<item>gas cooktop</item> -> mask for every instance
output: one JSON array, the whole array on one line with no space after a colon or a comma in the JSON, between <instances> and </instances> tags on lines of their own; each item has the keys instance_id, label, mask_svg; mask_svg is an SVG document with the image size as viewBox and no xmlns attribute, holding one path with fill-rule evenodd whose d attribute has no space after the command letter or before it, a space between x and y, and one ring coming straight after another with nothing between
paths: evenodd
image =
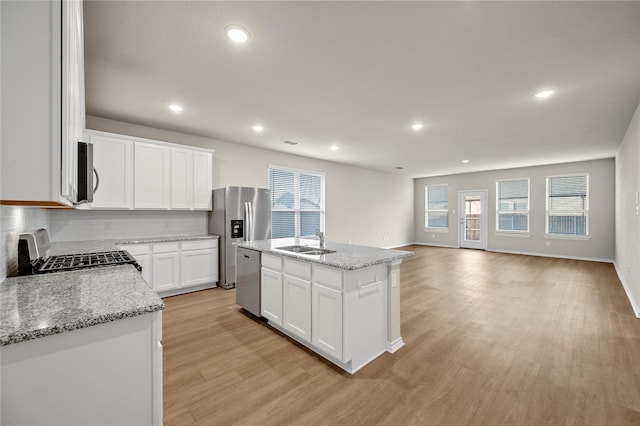
<instances>
[{"instance_id":1,"label":"gas cooktop","mask_svg":"<svg viewBox=\"0 0 640 426\"><path fill-rule=\"evenodd\" d=\"M104 266L128 264L133 264L139 270L141 269L134 258L126 251L121 250L117 251L111 251L75 254L51 256L43 260L36 268L35 273L44 273L65 271Z\"/></svg>"}]
</instances>

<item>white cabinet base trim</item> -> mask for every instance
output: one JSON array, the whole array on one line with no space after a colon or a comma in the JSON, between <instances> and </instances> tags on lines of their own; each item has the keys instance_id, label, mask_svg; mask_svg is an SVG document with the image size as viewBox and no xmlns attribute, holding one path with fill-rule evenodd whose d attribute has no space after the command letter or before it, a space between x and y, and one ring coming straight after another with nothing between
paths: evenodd
<instances>
[{"instance_id":1,"label":"white cabinet base trim","mask_svg":"<svg viewBox=\"0 0 640 426\"><path fill-rule=\"evenodd\" d=\"M402 338L398 338L392 342L387 342L387 352L392 353L396 352L398 350L402 347L404 346L404 342Z\"/></svg>"}]
</instances>

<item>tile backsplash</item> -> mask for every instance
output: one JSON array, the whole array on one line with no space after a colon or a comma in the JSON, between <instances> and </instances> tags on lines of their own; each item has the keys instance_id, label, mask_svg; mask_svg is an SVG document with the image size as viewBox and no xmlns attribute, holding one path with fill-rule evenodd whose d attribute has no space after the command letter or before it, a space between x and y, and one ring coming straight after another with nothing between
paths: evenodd
<instances>
[{"instance_id":1,"label":"tile backsplash","mask_svg":"<svg viewBox=\"0 0 640 426\"><path fill-rule=\"evenodd\" d=\"M2 242L0 249L0 282L8 276L14 275L17 271L17 254L18 238L19 234L26 230L44 227L49 229L49 211L37 208L31 208L7 206L0 206L0 235Z\"/></svg>"},{"instance_id":2,"label":"tile backsplash","mask_svg":"<svg viewBox=\"0 0 640 426\"><path fill-rule=\"evenodd\" d=\"M50 238L52 242L65 241L78 241L143 237L172 236L190 234L208 234L208 216L206 211L114 211L58 210L50 212Z\"/></svg>"},{"instance_id":3,"label":"tile backsplash","mask_svg":"<svg viewBox=\"0 0 640 426\"><path fill-rule=\"evenodd\" d=\"M24 231L43 227L48 229L51 242L76 241L186 235L200 235L208 233L208 215L206 211L122 211L48 210L35 208L0 206L0 234L2 241L0 252L0 282L8 276L14 275L17 271L17 257L18 235Z\"/></svg>"}]
</instances>

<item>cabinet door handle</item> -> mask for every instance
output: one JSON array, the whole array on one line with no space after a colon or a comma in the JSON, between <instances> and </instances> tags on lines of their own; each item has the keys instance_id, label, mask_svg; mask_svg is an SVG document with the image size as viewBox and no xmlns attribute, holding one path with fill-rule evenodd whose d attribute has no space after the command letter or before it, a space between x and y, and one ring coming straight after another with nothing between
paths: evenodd
<instances>
[{"instance_id":1,"label":"cabinet door handle","mask_svg":"<svg viewBox=\"0 0 640 426\"><path fill-rule=\"evenodd\" d=\"M95 174L96 178L96 183L94 188L93 191L94 195L96 193L99 187L99 175L95 167L93 169L93 173Z\"/></svg>"},{"instance_id":2,"label":"cabinet door handle","mask_svg":"<svg viewBox=\"0 0 640 426\"><path fill-rule=\"evenodd\" d=\"M371 287L377 286L379 284L384 283L381 281L375 281L369 284L367 284L363 285L360 281L358 281L358 285L360 289L365 289Z\"/></svg>"}]
</instances>

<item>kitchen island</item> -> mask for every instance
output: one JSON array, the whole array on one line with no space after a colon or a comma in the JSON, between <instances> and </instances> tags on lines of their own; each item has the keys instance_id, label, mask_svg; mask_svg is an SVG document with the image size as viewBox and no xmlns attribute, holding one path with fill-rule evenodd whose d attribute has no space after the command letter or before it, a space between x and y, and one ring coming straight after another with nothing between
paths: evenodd
<instances>
[{"instance_id":1,"label":"kitchen island","mask_svg":"<svg viewBox=\"0 0 640 426\"><path fill-rule=\"evenodd\" d=\"M261 315L268 320L269 324L345 370L353 374L384 352L394 352L404 345L400 332L400 264L405 257L412 256L413 252L327 242L322 248L317 239L287 238L244 242L237 246L261 252Z\"/></svg>"},{"instance_id":2,"label":"kitchen island","mask_svg":"<svg viewBox=\"0 0 640 426\"><path fill-rule=\"evenodd\" d=\"M0 286L1 424L63 424L67 425L162 424L162 375L161 314L164 304L132 265L86 269L75 271L7 278Z\"/></svg>"}]
</instances>

